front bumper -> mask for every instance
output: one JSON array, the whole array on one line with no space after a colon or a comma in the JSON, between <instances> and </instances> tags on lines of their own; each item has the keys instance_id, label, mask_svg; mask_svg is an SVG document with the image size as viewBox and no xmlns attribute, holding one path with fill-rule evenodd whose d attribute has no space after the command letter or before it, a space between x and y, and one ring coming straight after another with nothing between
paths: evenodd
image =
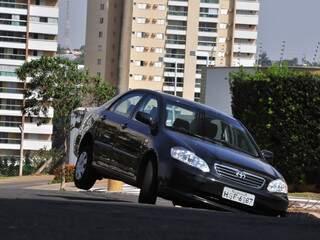
<instances>
[{"instance_id":1,"label":"front bumper","mask_svg":"<svg viewBox=\"0 0 320 240\"><path fill-rule=\"evenodd\" d=\"M170 178L166 184L160 190L165 197L175 202L181 202L196 207L218 208L230 211L242 211L260 214L277 215L286 212L289 203L287 195L283 194L274 194L267 191L265 186L261 189L252 188L239 185L220 178L211 173L205 174L198 170L181 163L176 163L174 167ZM255 195L255 201L253 207L245 205L222 198L224 187L227 187Z\"/></svg>"}]
</instances>

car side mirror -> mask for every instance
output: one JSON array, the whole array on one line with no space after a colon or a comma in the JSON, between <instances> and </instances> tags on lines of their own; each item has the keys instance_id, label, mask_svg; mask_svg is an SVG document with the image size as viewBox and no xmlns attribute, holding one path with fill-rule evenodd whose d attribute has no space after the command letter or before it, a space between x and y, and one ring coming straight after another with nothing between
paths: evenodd
<instances>
[{"instance_id":1,"label":"car side mirror","mask_svg":"<svg viewBox=\"0 0 320 240\"><path fill-rule=\"evenodd\" d=\"M266 150L262 150L261 152L264 159L269 162L271 163L273 160L274 156L273 152Z\"/></svg>"},{"instance_id":2,"label":"car side mirror","mask_svg":"<svg viewBox=\"0 0 320 240\"><path fill-rule=\"evenodd\" d=\"M136 116L136 120L137 120L141 122L150 126L153 131L156 127L156 123L154 119L152 118L150 114L144 112L138 111L140 112L137 112Z\"/></svg>"}]
</instances>

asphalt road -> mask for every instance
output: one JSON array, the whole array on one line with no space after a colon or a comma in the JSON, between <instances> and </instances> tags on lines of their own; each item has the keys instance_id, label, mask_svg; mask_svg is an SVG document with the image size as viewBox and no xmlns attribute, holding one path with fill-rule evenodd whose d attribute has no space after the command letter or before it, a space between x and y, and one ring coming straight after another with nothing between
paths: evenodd
<instances>
[{"instance_id":1,"label":"asphalt road","mask_svg":"<svg viewBox=\"0 0 320 240\"><path fill-rule=\"evenodd\" d=\"M301 214L295 214L285 218L279 218L240 214L181 208L176 208L166 201L159 201L157 206L140 205L136 203L138 197L133 195L89 192L69 192L25 190L26 183L0 185L0 239L69 239L159 239L255 239L259 240L268 239L320 239L320 221L312 216Z\"/></svg>"}]
</instances>

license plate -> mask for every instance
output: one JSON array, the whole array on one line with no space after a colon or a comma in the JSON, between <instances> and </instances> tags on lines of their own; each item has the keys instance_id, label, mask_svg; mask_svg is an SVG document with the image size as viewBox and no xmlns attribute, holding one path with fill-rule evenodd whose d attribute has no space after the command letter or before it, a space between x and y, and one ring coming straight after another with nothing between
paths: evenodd
<instances>
[{"instance_id":1,"label":"license plate","mask_svg":"<svg viewBox=\"0 0 320 240\"><path fill-rule=\"evenodd\" d=\"M222 198L230 200L236 202L246 205L250 206L254 206L255 199L255 195L240 191L226 187L225 186L222 194Z\"/></svg>"}]
</instances>

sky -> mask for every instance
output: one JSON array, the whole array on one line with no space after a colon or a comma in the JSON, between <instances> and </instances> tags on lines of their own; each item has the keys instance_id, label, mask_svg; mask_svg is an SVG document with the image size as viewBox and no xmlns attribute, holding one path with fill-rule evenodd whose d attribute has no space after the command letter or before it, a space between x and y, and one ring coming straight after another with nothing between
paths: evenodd
<instances>
[{"instance_id":1,"label":"sky","mask_svg":"<svg viewBox=\"0 0 320 240\"><path fill-rule=\"evenodd\" d=\"M317 44L320 40L320 16L319 12L320 8L320 0L260 0L261 4L260 18L258 34L259 36L258 43L262 46L262 50L267 52L268 56L273 60L280 60L281 41L286 41L284 56L286 59L297 57L300 59L305 55L308 60L312 60ZM85 43L86 13L86 8L87 0L70 0L70 16L71 24L70 39L72 48L78 48ZM64 45L64 36L66 13L66 0L60 0L59 39L60 44ZM320 51L316 60L320 61Z\"/></svg>"}]
</instances>

